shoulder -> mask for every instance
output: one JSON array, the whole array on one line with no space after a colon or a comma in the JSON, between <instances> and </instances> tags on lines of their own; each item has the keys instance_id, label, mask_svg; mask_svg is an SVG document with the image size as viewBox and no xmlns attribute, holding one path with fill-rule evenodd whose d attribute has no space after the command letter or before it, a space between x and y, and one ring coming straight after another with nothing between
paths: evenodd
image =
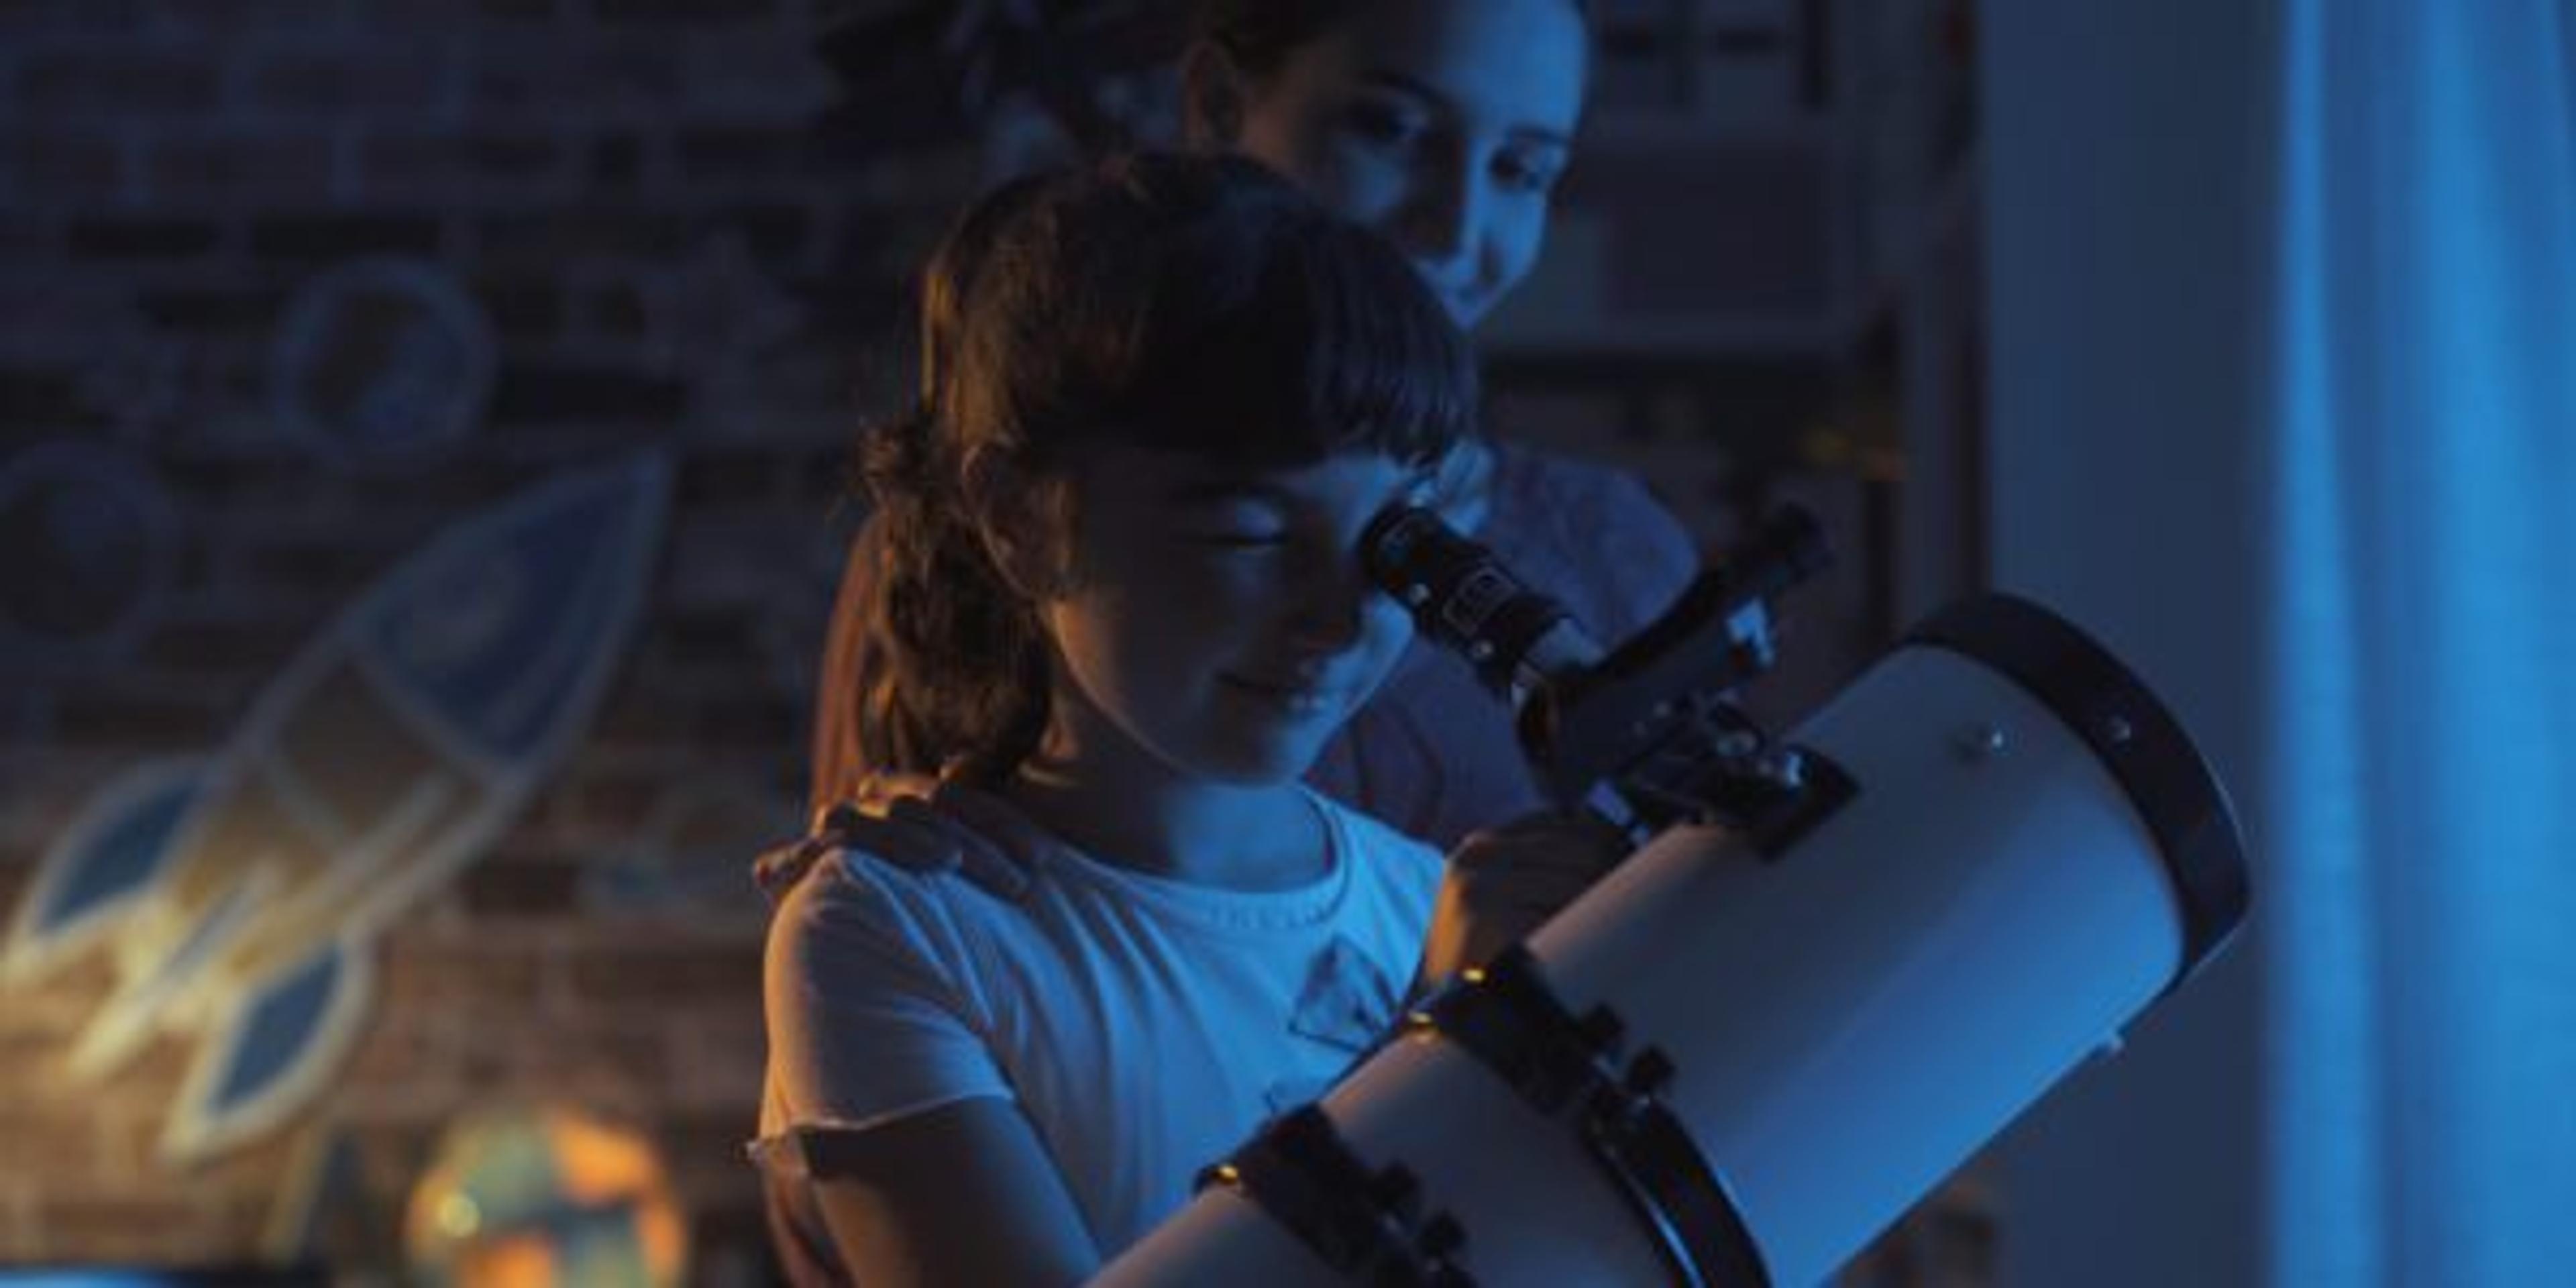
<instances>
[{"instance_id":1,"label":"shoulder","mask_svg":"<svg viewBox=\"0 0 2576 1288\"><path fill-rule=\"evenodd\" d=\"M777 903L764 956L763 993L768 1085L760 1117L765 1140L801 1128L868 1129L959 1100L1012 1094L990 1044L996 1015L994 978L937 879L874 864L828 861L815 864Z\"/></svg>"},{"instance_id":2,"label":"shoulder","mask_svg":"<svg viewBox=\"0 0 2576 1288\"><path fill-rule=\"evenodd\" d=\"M1643 490L1630 475L1612 465L1514 441L1503 441L1493 445L1494 470L1492 486L1498 491L1507 491L1520 500L1542 499L1559 500Z\"/></svg>"},{"instance_id":3,"label":"shoulder","mask_svg":"<svg viewBox=\"0 0 2576 1288\"><path fill-rule=\"evenodd\" d=\"M919 934L926 925L950 918L940 874L917 871L848 845L827 845L776 899L774 921L786 925L868 925L903 934Z\"/></svg>"},{"instance_id":4,"label":"shoulder","mask_svg":"<svg viewBox=\"0 0 2576 1288\"><path fill-rule=\"evenodd\" d=\"M860 851L840 849L819 860L777 900L769 934L770 970L808 979L899 981L916 989L970 994L989 954L982 942L991 936L992 899L952 873L917 872Z\"/></svg>"},{"instance_id":5,"label":"shoulder","mask_svg":"<svg viewBox=\"0 0 2576 1288\"><path fill-rule=\"evenodd\" d=\"M1607 532L1650 539L1662 546L1687 551L1693 544L1680 523L1652 491L1627 472L1605 464L1515 444L1497 446L1494 490L1495 522L1540 520L1565 532L1591 538Z\"/></svg>"},{"instance_id":6,"label":"shoulder","mask_svg":"<svg viewBox=\"0 0 2576 1288\"><path fill-rule=\"evenodd\" d=\"M917 935L948 927L1003 918L1025 901L1055 842L1001 798L967 787L940 782L925 786L926 795L894 795L880 810L838 805L806 837L763 854L754 862L754 878L772 898L782 923L862 921Z\"/></svg>"},{"instance_id":7,"label":"shoulder","mask_svg":"<svg viewBox=\"0 0 2576 1288\"><path fill-rule=\"evenodd\" d=\"M1696 573L1700 563L1696 544L1673 513L1639 480L1615 468L1515 444L1499 445L1489 529L1508 555L1539 562L1530 573L1544 579L1552 574L1566 579L1565 593L1590 600L1581 606L1597 628L1624 637L1658 614Z\"/></svg>"}]
</instances>

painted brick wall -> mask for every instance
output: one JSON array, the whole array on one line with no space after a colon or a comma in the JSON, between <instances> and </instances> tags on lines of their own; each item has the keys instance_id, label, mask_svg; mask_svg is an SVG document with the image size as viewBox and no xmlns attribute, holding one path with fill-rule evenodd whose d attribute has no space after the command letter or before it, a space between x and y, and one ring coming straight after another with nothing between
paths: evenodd
<instances>
[{"instance_id":1,"label":"painted brick wall","mask_svg":"<svg viewBox=\"0 0 2576 1288\"><path fill-rule=\"evenodd\" d=\"M317 1240L391 1239L402 1200L447 1119L466 1107L520 1099L570 1099L640 1127L660 1145L695 1220L703 1280L755 1280L763 1268L752 1175L739 1156L757 1098L759 902L741 872L753 841L797 822L807 689L848 511L837 496L850 409L900 367L891 333L903 270L967 191L969 166L820 156L806 129L828 86L810 57L808 0L107 0L0 5L0 461L65 443L169 512L161 574L120 639L50 652L14 650L0 712L0 906L17 907L43 854L96 790L143 756L214 754L280 667L362 588L456 517L565 470L653 447L676 461L676 499L642 623L585 738L490 852L380 939L374 1015L339 1085L309 1118L188 1171L165 1168L153 1153L191 1049L169 1039L95 1085L66 1078L63 1057L115 980L101 957L0 997L0 1260L240 1261L255 1258L315 1142L344 1142L363 1182L326 1197ZM298 300L335 270L383 256L427 264L475 304L498 342L488 397L462 437L392 466L337 461L283 425L275 366ZM0 552L21 599L59 593L84 571L54 550Z\"/></svg>"}]
</instances>

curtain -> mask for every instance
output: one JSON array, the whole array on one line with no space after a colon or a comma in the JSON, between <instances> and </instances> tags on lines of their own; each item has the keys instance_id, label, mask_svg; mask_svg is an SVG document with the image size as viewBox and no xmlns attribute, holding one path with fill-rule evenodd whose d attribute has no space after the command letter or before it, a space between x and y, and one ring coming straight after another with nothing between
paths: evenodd
<instances>
[{"instance_id":1,"label":"curtain","mask_svg":"<svg viewBox=\"0 0 2576 1288\"><path fill-rule=\"evenodd\" d=\"M2576 0L2281 0L2270 460L2272 612L2262 917L2265 959L2270 1277L2276 1285L2576 1283L2576 72Z\"/></svg>"}]
</instances>

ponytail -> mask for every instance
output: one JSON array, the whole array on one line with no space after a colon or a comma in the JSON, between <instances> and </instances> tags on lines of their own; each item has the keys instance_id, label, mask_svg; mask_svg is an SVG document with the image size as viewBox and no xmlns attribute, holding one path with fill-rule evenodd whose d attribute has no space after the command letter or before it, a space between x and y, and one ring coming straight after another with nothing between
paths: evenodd
<instances>
[{"instance_id":1,"label":"ponytail","mask_svg":"<svg viewBox=\"0 0 2576 1288\"><path fill-rule=\"evenodd\" d=\"M863 430L853 456L853 488L869 501L869 516L854 541L831 617L820 678L811 803L814 811L861 795L872 774L955 771L980 780L1004 776L1037 747L1048 715L1046 656L1031 607L1021 603L990 564L957 503L955 469L943 445L955 440L931 404L947 380L969 290L999 231L1043 188L1046 177L1033 175L1006 182L972 206L947 233L921 274L921 401L901 415Z\"/></svg>"},{"instance_id":2,"label":"ponytail","mask_svg":"<svg viewBox=\"0 0 2576 1288\"><path fill-rule=\"evenodd\" d=\"M1050 716L1048 646L1034 605L1007 583L966 514L956 464L934 410L923 404L870 430L861 443L860 471L875 504L858 537L855 560L874 571L855 606L852 672L859 764L873 768L915 773L956 773L978 783L1004 779L1036 750Z\"/></svg>"}]
</instances>

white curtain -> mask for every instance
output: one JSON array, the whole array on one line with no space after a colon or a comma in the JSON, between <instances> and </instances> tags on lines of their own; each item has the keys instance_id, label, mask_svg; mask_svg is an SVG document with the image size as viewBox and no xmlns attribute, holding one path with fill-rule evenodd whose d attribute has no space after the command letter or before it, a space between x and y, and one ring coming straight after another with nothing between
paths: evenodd
<instances>
[{"instance_id":1,"label":"white curtain","mask_svg":"<svg viewBox=\"0 0 2576 1288\"><path fill-rule=\"evenodd\" d=\"M2272 656L2265 930L2270 1121L2271 1281L2281 1286L2576 1284L2576 69L2576 0L2281 0L2273 443Z\"/></svg>"}]
</instances>

